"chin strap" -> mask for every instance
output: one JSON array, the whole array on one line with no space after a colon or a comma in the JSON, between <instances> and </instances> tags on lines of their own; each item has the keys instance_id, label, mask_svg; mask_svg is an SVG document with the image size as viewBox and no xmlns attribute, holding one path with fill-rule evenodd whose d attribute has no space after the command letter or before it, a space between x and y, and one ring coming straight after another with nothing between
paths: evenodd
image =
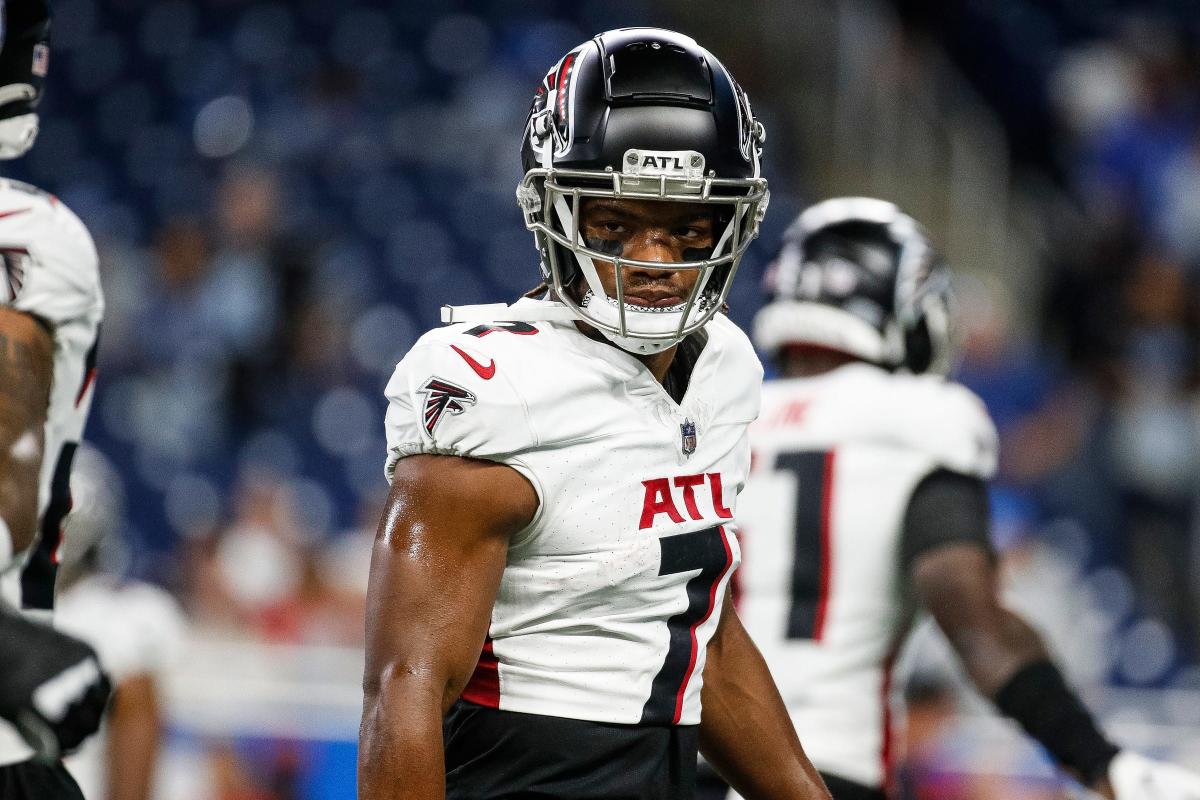
<instances>
[{"instance_id":1,"label":"chin strap","mask_svg":"<svg viewBox=\"0 0 1200 800\"><path fill-rule=\"evenodd\" d=\"M519 305L509 305L502 303L457 306L443 305L441 309L441 321L446 324L481 322L534 322L576 320L580 317L563 303L542 302L537 304Z\"/></svg>"},{"instance_id":2,"label":"chin strap","mask_svg":"<svg viewBox=\"0 0 1200 800\"><path fill-rule=\"evenodd\" d=\"M442 324L469 323L514 322L575 321L581 319L575 312L562 303L543 302L536 304L512 306L503 303L457 306L443 305L441 311ZM675 345L675 341L658 342L614 335L603 333L605 337L619 348L631 353L644 355L660 352Z\"/></svg>"},{"instance_id":3,"label":"chin strap","mask_svg":"<svg viewBox=\"0 0 1200 800\"><path fill-rule=\"evenodd\" d=\"M573 255L586 282L593 293L599 296L607 296L600 281L593 262L591 258L580 253L572 248L567 248ZM576 222L565 198L562 194L557 194L554 203L554 210L558 215L565 235L571 238L574 234ZM550 247L554 246L552 241Z\"/></svg>"}]
</instances>

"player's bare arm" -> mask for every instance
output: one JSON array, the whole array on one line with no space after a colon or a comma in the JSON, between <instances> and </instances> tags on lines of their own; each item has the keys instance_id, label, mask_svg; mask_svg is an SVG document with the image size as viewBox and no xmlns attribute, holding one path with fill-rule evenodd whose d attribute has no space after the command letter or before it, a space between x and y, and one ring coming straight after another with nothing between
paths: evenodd
<instances>
[{"instance_id":1,"label":"player's bare arm","mask_svg":"<svg viewBox=\"0 0 1200 800\"><path fill-rule=\"evenodd\" d=\"M1107 777L1107 767L1117 749L1108 743L1048 660L1047 652L1039 634L1021 618L1000 604L997 568L991 552L971 542L943 546L916 557L910 571L919 596L953 646L977 688L1039 739L1059 760L1061 764L1105 798L1115 797Z\"/></svg>"},{"instance_id":2,"label":"player's bare arm","mask_svg":"<svg viewBox=\"0 0 1200 800\"><path fill-rule=\"evenodd\" d=\"M445 793L442 718L467 684L485 639L511 536L526 526L537 511L538 499L530 483L514 469L495 463L440 455L421 455L402 459L397 465L390 496L377 533L368 588L365 699L360 735L359 796L365 800L392 800L396 798L443 798Z\"/></svg>"},{"instance_id":3,"label":"player's bare arm","mask_svg":"<svg viewBox=\"0 0 1200 800\"><path fill-rule=\"evenodd\" d=\"M53 369L53 340L45 326L29 314L0 307L0 524L0 528L7 527L13 554L25 550L34 539L37 530L39 472L43 456L44 430Z\"/></svg>"},{"instance_id":4,"label":"player's bare arm","mask_svg":"<svg viewBox=\"0 0 1200 800\"><path fill-rule=\"evenodd\" d=\"M113 701L106 717L107 733L107 797L111 800L148 800L151 796L154 773L162 736L162 716L155 677L149 674L139 674L121 681L114 693Z\"/></svg>"},{"instance_id":5,"label":"player's bare arm","mask_svg":"<svg viewBox=\"0 0 1200 800\"><path fill-rule=\"evenodd\" d=\"M993 555L983 548L973 544L961 543L945 546L919 556L912 566L914 583L925 605L949 639L976 687L988 697L993 697L1022 666L1047 656L1039 635L1023 620L1000 604L998 577Z\"/></svg>"},{"instance_id":6,"label":"player's bare arm","mask_svg":"<svg viewBox=\"0 0 1200 800\"><path fill-rule=\"evenodd\" d=\"M731 596L726 596L716 634L708 644L700 730L700 750L706 758L740 795L750 800L775 800L830 797L823 781L805 754L785 706L762 656L739 620Z\"/></svg>"}]
</instances>

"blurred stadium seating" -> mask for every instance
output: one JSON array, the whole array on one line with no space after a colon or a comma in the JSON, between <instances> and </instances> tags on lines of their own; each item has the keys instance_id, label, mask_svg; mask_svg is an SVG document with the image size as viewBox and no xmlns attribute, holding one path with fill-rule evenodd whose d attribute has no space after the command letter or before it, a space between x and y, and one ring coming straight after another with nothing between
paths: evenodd
<instances>
[{"instance_id":1,"label":"blurred stadium seating","mask_svg":"<svg viewBox=\"0 0 1200 800\"><path fill-rule=\"evenodd\" d=\"M362 602L371 535L384 493L381 390L393 365L444 304L512 299L536 283L535 255L514 204L520 130L534 86L562 53L594 31L644 22L680 28L712 47L741 78L768 127L772 211L732 296L733 317L745 324L757 306L760 272L782 230L805 202L838 193L888 196L927 222L962 277L963 379L984 397L1001 428L1005 463L995 497L998 539L1013 574L1014 600L1047 627L1073 673L1126 739L1200 767L1200 544L1196 526L1200 477L1200 26L1189 1L924 3L913 0L767 0L753 4L633 0L455 0L439 3L296 0L57 0L53 58L38 147L6 173L54 191L86 221L99 243L109 308L102 339L98 396L87 437L117 470L126 500L122 570L167 585L184 603L197 632L185 664L172 678L173 742L163 798L351 798ZM1015 797L1013 788L967 788L944 777L968 762L998 774L1030 775L1025 796L1062 796L1023 750L998 750L994 728L972 716L938 716L950 672L933 644L916 654L915 723L937 722L930 741L961 742L901 771L916 798ZM978 723L978 738L944 733Z\"/></svg>"}]
</instances>

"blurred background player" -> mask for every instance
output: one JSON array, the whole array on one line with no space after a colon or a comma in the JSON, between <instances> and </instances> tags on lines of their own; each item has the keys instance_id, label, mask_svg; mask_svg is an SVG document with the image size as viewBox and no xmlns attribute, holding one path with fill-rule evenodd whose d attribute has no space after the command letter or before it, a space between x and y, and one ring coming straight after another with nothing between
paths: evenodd
<instances>
[{"instance_id":1,"label":"blurred background player","mask_svg":"<svg viewBox=\"0 0 1200 800\"><path fill-rule=\"evenodd\" d=\"M124 502L112 466L98 452L85 448L79 455L72 479L72 509L64 533L54 621L56 627L92 644L113 685L113 698L99 733L64 761L88 800L148 800L155 795L155 779L165 732L164 702L165 676L177 663L186 630L180 606L164 589L150 583L124 578L130 559L118 526L124 518Z\"/></svg>"},{"instance_id":2,"label":"blurred background player","mask_svg":"<svg viewBox=\"0 0 1200 800\"><path fill-rule=\"evenodd\" d=\"M889 202L867 198L837 198L810 207L795 221L769 274L771 299L755 318L754 340L775 361L780 375L764 388L763 412L753 428L755 464L742 515L745 561L740 609L780 684L796 726L836 799L884 798L889 776L889 699L894 661L918 606L927 610L950 641L976 688L1045 747L1060 765L1105 799L1200 797L1200 777L1120 749L1106 738L1054 665L1039 634L1000 603L997 561L991 545L987 482L996 470L997 436L985 407L970 391L944 377L952 364L949 272L919 225Z\"/></svg>"},{"instance_id":3,"label":"blurred background player","mask_svg":"<svg viewBox=\"0 0 1200 800\"><path fill-rule=\"evenodd\" d=\"M518 202L538 246L543 285L517 304L448 309L450 326L425 334L399 364L387 389L387 475L393 484L373 552L367 611L367 653L359 783L362 798L687 798L694 794L697 748L750 798L820 798L828 796L802 750L763 662L725 597L740 556L728 530L749 465L747 428L756 413L761 367L744 333L721 313L740 259L757 232L769 198L759 165L764 134L741 88L719 60L689 37L658 28L624 28L597 35L563 55L538 86L525 128Z\"/></svg>"},{"instance_id":4,"label":"blurred background player","mask_svg":"<svg viewBox=\"0 0 1200 800\"><path fill-rule=\"evenodd\" d=\"M96 341L103 308L95 247L83 224L55 198L26 184L0 179L0 553L4 598L0 606L0 716L17 726L0 728L0 797L78 798L80 792L57 758L96 729L110 689L90 646L17 614L17 607L35 614L52 608L60 527L70 505L69 481L72 461L90 405ZM36 107L47 64L48 12L44 2L10 2L4 6L4 37L0 60L0 158L15 158L29 149L37 133Z\"/></svg>"}]
</instances>

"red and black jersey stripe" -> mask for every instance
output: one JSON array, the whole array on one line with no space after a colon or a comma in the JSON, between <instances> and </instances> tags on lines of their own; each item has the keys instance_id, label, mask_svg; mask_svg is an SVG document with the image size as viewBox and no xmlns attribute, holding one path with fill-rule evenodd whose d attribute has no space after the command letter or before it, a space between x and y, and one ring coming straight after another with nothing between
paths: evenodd
<instances>
[{"instance_id":1,"label":"red and black jersey stripe","mask_svg":"<svg viewBox=\"0 0 1200 800\"><path fill-rule=\"evenodd\" d=\"M62 536L62 524L71 507L70 477L72 465L78 445L73 442L66 442L63 446L55 466L52 480L50 501L42 520L39 538L21 573L21 606L27 609L49 610L53 608L55 583L58 567L58 550Z\"/></svg>"}]
</instances>

